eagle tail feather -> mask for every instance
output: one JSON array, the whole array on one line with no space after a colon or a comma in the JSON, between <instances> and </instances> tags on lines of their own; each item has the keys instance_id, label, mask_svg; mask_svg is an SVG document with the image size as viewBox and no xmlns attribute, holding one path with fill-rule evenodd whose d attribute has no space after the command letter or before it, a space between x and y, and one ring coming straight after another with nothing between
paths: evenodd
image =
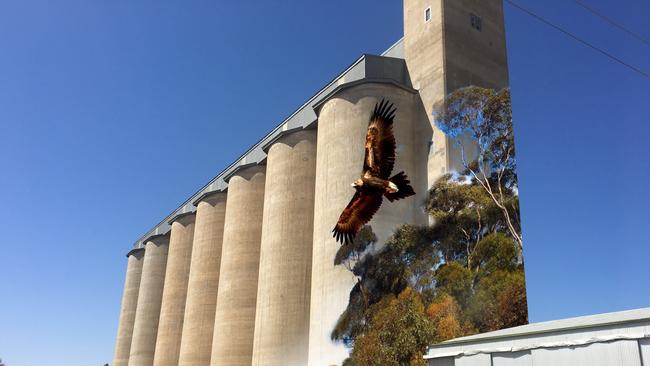
<instances>
[{"instance_id":1,"label":"eagle tail feather","mask_svg":"<svg viewBox=\"0 0 650 366\"><path fill-rule=\"evenodd\" d=\"M398 191L393 193L384 193L385 197L391 202L414 195L415 195L414 189L412 187L408 178L403 171L397 174L388 180L393 183L398 187Z\"/></svg>"}]
</instances>

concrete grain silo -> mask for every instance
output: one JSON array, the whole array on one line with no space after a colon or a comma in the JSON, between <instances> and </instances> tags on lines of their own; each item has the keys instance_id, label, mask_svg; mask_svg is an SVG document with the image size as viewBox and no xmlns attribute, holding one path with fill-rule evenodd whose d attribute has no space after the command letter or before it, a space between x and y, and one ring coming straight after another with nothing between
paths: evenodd
<instances>
[{"instance_id":1,"label":"concrete grain silo","mask_svg":"<svg viewBox=\"0 0 650 366\"><path fill-rule=\"evenodd\" d=\"M228 199L226 205L221 263L214 328L211 362L212 366L251 366L254 333L260 246L264 200L265 174L265 166L256 164L240 166L228 179Z\"/></svg>"},{"instance_id":2,"label":"concrete grain silo","mask_svg":"<svg viewBox=\"0 0 650 366\"><path fill-rule=\"evenodd\" d=\"M144 248L137 248L130 251L127 255L128 261L125 281L119 319L117 335L113 361L113 366L128 366L129 356L131 345L139 290L140 286L143 262L144 254Z\"/></svg>"},{"instance_id":3,"label":"concrete grain silo","mask_svg":"<svg viewBox=\"0 0 650 366\"><path fill-rule=\"evenodd\" d=\"M312 269L311 312L309 347L309 364L314 366L339 364L348 356L348 350L341 344L330 341L330 335L339 317L347 306L350 291L356 282L351 272L343 267L334 265L335 255L340 246L330 234L341 213L353 196L355 191L351 184L361 173L365 151L365 139L369 118L374 107L383 97L389 99L397 109L394 126L394 131L397 143L397 154L394 173L404 170L410 178L417 195L391 203L386 200L370 222L380 244L385 242L396 227L406 223L424 223L427 215L418 207L426 192L426 176L420 173L426 166L426 149L414 149L415 131L427 120L417 113L419 109L415 103L415 91L407 87L394 84L368 81L341 88L318 107L319 114L314 217L314 243Z\"/></svg>"},{"instance_id":4,"label":"concrete grain silo","mask_svg":"<svg viewBox=\"0 0 650 366\"><path fill-rule=\"evenodd\" d=\"M157 234L145 240L145 251L142 268L142 272L135 317L133 333L128 366L152 366L153 362L162 298L169 245L169 235L163 235Z\"/></svg>"},{"instance_id":5,"label":"concrete grain silo","mask_svg":"<svg viewBox=\"0 0 650 366\"><path fill-rule=\"evenodd\" d=\"M197 207L186 303L180 351L179 366L209 366L210 362L219 277L227 194L221 191L216 191L201 196L195 203Z\"/></svg>"},{"instance_id":6,"label":"concrete grain silo","mask_svg":"<svg viewBox=\"0 0 650 366\"><path fill-rule=\"evenodd\" d=\"M165 280L160 315L154 360L154 366L178 366L179 355L188 282L195 222L195 214L191 212L176 215L170 222L171 230Z\"/></svg>"},{"instance_id":7,"label":"concrete grain silo","mask_svg":"<svg viewBox=\"0 0 650 366\"><path fill-rule=\"evenodd\" d=\"M286 131L276 140L272 141L268 149L264 205L254 343L252 366L292 365L305 365L307 361L308 345L313 223L314 191L316 164L316 129L306 130L300 129L296 131Z\"/></svg>"}]
</instances>

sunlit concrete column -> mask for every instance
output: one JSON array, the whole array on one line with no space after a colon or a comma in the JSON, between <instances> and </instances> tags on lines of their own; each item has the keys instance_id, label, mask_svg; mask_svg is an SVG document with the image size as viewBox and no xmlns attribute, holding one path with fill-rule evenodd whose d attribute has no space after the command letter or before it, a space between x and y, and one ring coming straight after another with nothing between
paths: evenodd
<instances>
[{"instance_id":1,"label":"sunlit concrete column","mask_svg":"<svg viewBox=\"0 0 650 366\"><path fill-rule=\"evenodd\" d=\"M186 298L195 222L195 213L184 213L173 218L171 222L171 231L167 264L156 345L154 360L154 366L178 366Z\"/></svg>"},{"instance_id":2,"label":"sunlit concrete column","mask_svg":"<svg viewBox=\"0 0 650 366\"><path fill-rule=\"evenodd\" d=\"M430 122L430 134L421 134L430 140L431 149L428 159L428 182L430 187L441 175L453 170L459 170L463 167L461 150L435 125L434 114L434 106L442 101L446 95L462 87L473 85L490 88L500 89L508 86L508 72L505 31L502 1L450 0L403 0L404 28L404 59L407 64L413 88L417 90L423 107L426 111L425 116ZM464 144L466 157L476 155L475 143L468 140ZM472 26L471 17L478 17L482 25L479 30ZM424 15L428 10L429 16L428 21Z\"/></svg>"},{"instance_id":3,"label":"sunlit concrete column","mask_svg":"<svg viewBox=\"0 0 650 366\"><path fill-rule=\"evenodd\" d=\"M169 235L157 235L149 238L146 242L139 293L129 360L129 366L151 366L153 362L160 312L169 244Z\"/></svg>"},{"instance_id":4,"label":"sunlit concrete column","mask_svg":"<svg viewBox=\"0 0 650 366\"><path fill-rule=\"evenodd\" d=\"M308 366L339 365L349 354L343 344L333 342L330 337L337 320L348 304L349 293L355 282L352 274L342 266L334 266L335 255L340 246L332 237L331 232L341 213L355 193L351 184L361 173L365 151L364 147L369 117L377 102L383 98L389 99L397 109L394 126L394 132L397 144L397 156L393 174L403 170L409 178L416 192L416 196L390 203L386 199L370 223L381 247L397 227L406 223L426 223L426 216L420 206L426 194L427 164L426 144L414 144L418 123L429 123L416 114L424 112L415 104L415 95L412 90L398 87L392 84L364 83L344 88L320 105L319 111L315 195L312 275Z\"/></svg>"},{"instance_id":5,"label":"sunlit concrete column","mask_svg":"<svg viewBox=\"0 0 650 366\"><path fill-rule=\"evenodd\" d=\"M251 366L252 356L258 276L260 246L264 200L265 166L253 165L240 170L229 180L224 229L222 255L216 311L211 362L211 366Z\"/></svg>"},{"instance_id":6,"label":"sunlit concrete column","mask_svg":"<svg viewBox=\"0 0 650 366\"><path fill-rule=\"evenodd\" d=\"M127 366L130 352L134 324L143 263L144 252L144 248L137 248L132 250L127 254L128 262L119 319L113 363L114 366Z\"/></svg>"},{"instance_id":7,"label":"sunlit concrete column","mask_svg":"<svg viewBox=\"0 0 650 366\"><path fill-rule=\"evenodd\" d=\"M227 193L218 191L202 196L196 204L197 208L188 288L179 361L179 366L209 366L210 362L219 277L221 258Z\"/></svg>"},{"instance_id":8,"label":"sunlit concrete column","mask_svg":"<svg viewBox=\"0 0 650 366\"><path fill-rule=\"evenodd\" d=\"M253 356L252 366L303 365L307 364L312 248L314 191L316 163L316 130L300 130L283 136L268 149L262 235Z\"/></svg>"}]
</instances>

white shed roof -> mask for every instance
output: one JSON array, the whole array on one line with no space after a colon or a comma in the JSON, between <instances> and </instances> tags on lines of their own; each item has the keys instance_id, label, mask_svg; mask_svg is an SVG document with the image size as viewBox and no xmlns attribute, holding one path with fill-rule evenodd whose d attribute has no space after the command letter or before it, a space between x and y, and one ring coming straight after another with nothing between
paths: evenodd
<instances>
[{"instance_id":1,"label":"white shed roof","mask_svg":"<svg viewBox=\"0 0 650 366\"><path fill-rule=\"evenodd\" d=\"M650 307L632 310L609 313L536 323L470 336L453 339L431 346L425 358L432 359L447 357L454 357L458 358L484 355L490 357L491 354L525 352L537 349L580 347L594 344L621 341L641 340L645 345L650 337Z\"/></svg>"}]
</instances>

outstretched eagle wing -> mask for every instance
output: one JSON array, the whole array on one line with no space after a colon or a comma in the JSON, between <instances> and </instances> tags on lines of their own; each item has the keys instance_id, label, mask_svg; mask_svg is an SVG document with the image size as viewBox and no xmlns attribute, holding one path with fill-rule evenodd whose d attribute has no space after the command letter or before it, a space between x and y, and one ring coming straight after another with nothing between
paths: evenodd
<instances>
[{"instance_id":1,"label":"outstretched eagle wing","mask_svg":"<svg viewBox=\"0 0 650 366\"><path fill-rule=\"evenodd\" d=\"M369 122L366 139L364 165L363 172L370 171L373 175L383 179L388 179L394 167L396 144L393 129L393 122L396 110L391 102L383 100L375 106Z\"/></svg>"},{"instance_id":2,"label":"outstretched eagle wing","mask_svg":"<svg viewBox=\"0 0 650 366\"><path fill-rule=\"evenodd\" d=\"M333 237L342 244L345 244L352 241L361 228L370 221L381 205L382 201L382 195L362 192L357 191L351 200L341 214L333 231Z\"/></svg>"}]
</instances>

